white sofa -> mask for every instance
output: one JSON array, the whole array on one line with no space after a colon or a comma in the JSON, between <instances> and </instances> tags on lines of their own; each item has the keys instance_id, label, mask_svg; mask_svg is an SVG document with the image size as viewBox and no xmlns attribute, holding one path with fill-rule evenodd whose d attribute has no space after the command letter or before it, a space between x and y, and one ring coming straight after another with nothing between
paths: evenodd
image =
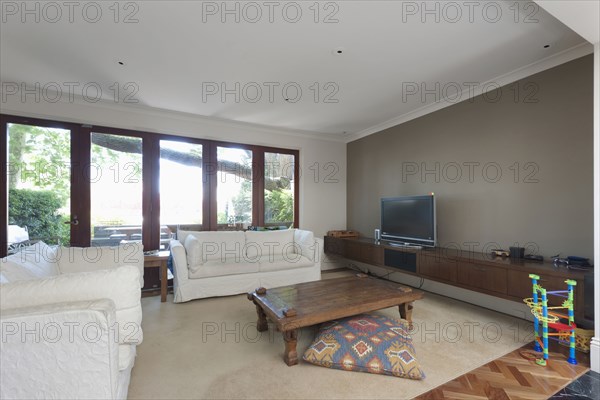
<instances>
[{"instance_id":1,"label":"white sofa","mask_svg":"<svg viewBox=\"0 0 600 400\"><path fill-rule=\"evenodd\" d=\"M178 239L171 241L170 247L173 258L174 276L174 302L178 303L200 298L238 294L251 291L259 287L269 288L319 280L321 276L320 256L322 247L322 239L315 239L312 232L297 229L274 231L178 231Z\"/></svg>"},{"instance_id":2,"label":"white sofa","mask_svg":"<svg viewBox=\"0 0 600 400\"><path fill-rule=\"evenodd\" d=\"M0 346L0 399L30 399L43 398L66 399L126 399L137 346L142 342L140 289L143 284L143 254L141 245L92 248L52 248L40 242L0 261L0 320L2 335Z\"/></svg>"}]
</instances>

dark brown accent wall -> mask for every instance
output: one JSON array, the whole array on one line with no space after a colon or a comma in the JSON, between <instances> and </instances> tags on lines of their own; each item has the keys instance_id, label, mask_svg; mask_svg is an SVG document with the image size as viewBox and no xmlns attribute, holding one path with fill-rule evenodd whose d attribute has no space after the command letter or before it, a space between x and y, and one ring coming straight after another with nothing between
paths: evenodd
<instances>
[{"instance_id":1,"label":"dark brown accent wall","mask_svg":"<svg viewBox=\"0 0 600 400\"><path fill-rule=\"evenodd\" d=\"M441 246L480 251L494 243L505 249L517 243L546 256L557 254L593 257L593 57L585 56L503 87L497 92L467 100L416 119L349 143L347 149L347 227L369 237L380 224L380 197L435 193L437 201L438 238Z\"/></svg>"}]
</instances>

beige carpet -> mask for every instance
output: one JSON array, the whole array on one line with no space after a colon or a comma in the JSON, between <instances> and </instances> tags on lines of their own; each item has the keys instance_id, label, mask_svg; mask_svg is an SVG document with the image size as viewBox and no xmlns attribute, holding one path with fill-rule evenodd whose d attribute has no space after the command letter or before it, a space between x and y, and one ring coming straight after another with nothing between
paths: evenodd
<instances>
[{"instance_id":1,"label":"beige carpet","mask_svg":"<svg viewBox=\"0 0 600 400\"><path fill-rule=\"evenodd\" d=\"M301 360L298 366L287 367L282 359L284 345L281 335L270 326L269 332L257 333L255 307L244 295L198 300L183 304L161 303L159 297L142 298L144 342L140 344L129 390L129 399L248 399L385 399L412 398L513 350L532 340L531 334L532 326L528 322L427 292L424 299L416 302L413 318L415 323L413 338L418 358L427 376L422 382L386 376L336 370L313 366ZM316 329L308 327L299 333L298 354L302 354L313 338ZM398 307L379 311L385 315L398 317ZM325 276L335 277L335 273Z\"/></svg>"}]
</instances>

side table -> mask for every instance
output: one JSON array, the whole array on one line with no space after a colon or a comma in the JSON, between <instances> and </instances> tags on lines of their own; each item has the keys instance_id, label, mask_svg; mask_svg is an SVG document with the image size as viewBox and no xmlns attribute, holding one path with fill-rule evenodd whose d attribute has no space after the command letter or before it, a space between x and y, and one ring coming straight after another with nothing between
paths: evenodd
<instances>
[{"instance_id":1,"label":"side table","mask_svg":"<svg viewBox=\"0 0 600 400\"><path fill-rule=\"evenodd\" d=\"M144 268L160 268L160 284L161 302L166 302L168 285L168 274L167 272L168 268L167 263L170 256L170 251L161 251L156 254L144 256Z\"/></svg>"}]
</instances>

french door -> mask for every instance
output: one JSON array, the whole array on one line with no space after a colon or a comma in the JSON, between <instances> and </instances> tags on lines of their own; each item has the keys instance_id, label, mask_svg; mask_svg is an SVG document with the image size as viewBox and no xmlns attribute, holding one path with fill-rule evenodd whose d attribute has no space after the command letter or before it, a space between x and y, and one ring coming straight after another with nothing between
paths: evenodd
<instances>
[{"instance_id":1,"label":"french door","mask_svg":"<svg viewBox=\"0 0 600 400\"><path fill-rule=\"evenodd\" d=\"M152 232L151 178L144 176L144 139L139 136L132 136L126 131L97 131L85 126L24 118L2 116L1 126L5 129L6 151L0 152L0 160L2 167L2 187L7 188L7 197L2 196L2 209L8 213L0 213L0 225L7 226L7 230L0 230L0 257L18 250L22 246L41 241L51 244L82 246L116 245L128 241L143 241L146 248L156 248L154 241L158 242L159 232L146 238L142 236L142 232Z\"/></svg>"},{"instance_id":2,"label":"french door","mask_svg":"<svg viewBox=\"0 0 600 400\"><path fill-rule=\"evenodd\" d=\"M2 199L8 205L6 214L2 213L3 222L8 226L2 241L2 255L15 251L21 246L37 241L43 241L49 244L69 244L75 242L81 234L79 224L79 209L76 205L80 198L72 190L72 183L76 175L82 172L81 166L73 162L72 153L73 126L66 124L50 124L46 122L26 121L17 123L4 121L6 129L6 151L2 151L3 187L7 187L7 196Z\"/></svg>"}]
</instances>

